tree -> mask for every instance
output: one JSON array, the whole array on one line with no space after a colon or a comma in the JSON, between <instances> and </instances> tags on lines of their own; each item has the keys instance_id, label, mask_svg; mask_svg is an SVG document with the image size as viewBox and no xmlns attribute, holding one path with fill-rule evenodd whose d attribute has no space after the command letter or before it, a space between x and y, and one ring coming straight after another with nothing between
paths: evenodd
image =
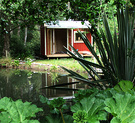
<instances>
[{"instance_id":1,"label":"tree","mask_svg":"<svg viewBox=\"0 0 135 123\"><path fill-rule=\"evenodd\" d=\"M69 13L67 17L68 18L84 21L86 20L91 22L89 23L95 24L101 21L101 18L103 14L103 10L104 11L107 13L108 17L112 19L113 14L116 14L117 10L116 12L116 6L114 5L118 5L119 7L123 7L125 5L126 1L124 0L74 0L70 2L70 8Z\"/></svg>"},{"instance_id":2,"label":"tree","mask_svg":"<svg viewBox=\"0 0 135 123\"><path fill-rule=\"evenodd\" d=\"M32 25L34 28L34 25L39 24L43 24L46 20L46 22L53 21L59 18L59 16L60 12L66 10L67 7L65 3L66 0L65 1L61 0L23 0L1 0L0 3L0 34L3 36L4 40L3 54L4 56L8 56L10 51L10 38L11 32L15 29L19 27L28 27Z\"/></svg>"}]
</instances>

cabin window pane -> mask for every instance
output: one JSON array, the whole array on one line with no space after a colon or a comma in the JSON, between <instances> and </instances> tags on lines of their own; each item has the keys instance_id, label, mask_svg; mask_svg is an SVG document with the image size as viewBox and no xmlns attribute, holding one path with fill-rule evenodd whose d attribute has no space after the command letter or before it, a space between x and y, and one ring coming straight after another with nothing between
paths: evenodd
<instances>
[{"instance_id":1,"label":"cabin window pane","mask_svg":"<svg viewBox=\"0 0 135 123\"><path fill-rule=\"evenodd\" d=\"M78 32L76 30L74 33L74 42L77 43L83 43L83 41L80 36ZM82 33L86 35L83 31Z\"/></svg>"}]
</instances>

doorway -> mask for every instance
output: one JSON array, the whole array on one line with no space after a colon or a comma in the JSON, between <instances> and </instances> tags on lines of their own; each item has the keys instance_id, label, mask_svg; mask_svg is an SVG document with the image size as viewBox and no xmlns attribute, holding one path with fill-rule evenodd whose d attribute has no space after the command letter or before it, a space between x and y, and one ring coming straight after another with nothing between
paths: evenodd
<instances>
[{"instance_id":1,"label":"doorway","mask_svg":"<svg viewBox=\"0 0 135 123\"><path fill-rule=\"evenodd\" d=\"M66 52L65 48L63 46L67 47L67 29L55 29L55 54L65 54Z\"/></svg>"}]
</instances>

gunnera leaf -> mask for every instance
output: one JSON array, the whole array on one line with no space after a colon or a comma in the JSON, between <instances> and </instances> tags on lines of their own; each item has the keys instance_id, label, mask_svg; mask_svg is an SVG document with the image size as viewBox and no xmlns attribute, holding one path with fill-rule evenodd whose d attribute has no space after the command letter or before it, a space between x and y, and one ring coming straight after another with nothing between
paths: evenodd
<instances>
[{"instance_id":1,"label":"gunnera leaf","mask_svg":"<svg viewBox=\"0 0 135 123\"><path fill-rule=\"evenodd\" d=\"M74 101L77 102L81 100L86 97L89 97L91 94L91 98L93 95L93 97L100 91L98 89L94 88L90 89L80 90L78 92L74 94L75 98Z\"/></svg>"},{"instance_id":2,"label":"gunnera leaf","mask_svg":"<svg viewBox=\"0 0 135 123\"><path fill-rule=\"evenodd\" d=\"M83 99L78 103L77 103L71 107L71 111L74 112L76 112L80 110L82 111L86 111L86 112L88 115L88 120L86 121L93 123L99 123L100 120L106 120L107 113L104 111L104 105L105 107L104 102L104 100L103 99L99 99L94 97L91 98L90 96L89 98L85 98Z\"/></svg>"},{"instance_id":3,"label":"gunnera leaf","mask_svg":"<svg viewBox=\"0 0 135 123\"><path fill-rule=\"evenodd\" d=\"M48 98L45 97L41 95L39 97L41 102L44 103L45 103L49 105L50 103L48 99Z\"/></svg>"},{"instance_id":4,"label":"gunnera leaf","mask_svg":"<svg viewBox=\"0 0 135 123\"><path fill-rule=\"evenodd\" d=\"M119 82L114 88L116 91L121 92L121 91L126 92L130 92L131 90L132 88L133 90L133 83L131 81L123 80Z\"/></svg>"},{"instance_id":5,"label":"gunnera leaf","mask_svg":"<svg viewBox=\"0 0 135 123\"><path fill-rule=\"evenodd\" d=\"M118 121L119 119L120 123L134 123L135 121L135 92L134 95L131 94L127 92L123 94L117 93L115 95L114 94L112 98L109 98L105 100L105 106L106 104L105 110L113 115L114 117L111 122L112 123L117 120Z\"/></svg>"},{"instance_id":6,"label":"gunnera leaf","mask_svg":"<svg viewBox=\"0 0 135 123\"><path fill-rule=\"evenodd\" d=\"M22 100L12 101L14 100L7 98L9 97L5 97L1 99L0 102L0 112L1 110L0 117L0 121L3 123L8 123L12 122L19 123L19 122L23 123L27 122L27 121L31 123L33 121L34 121L34 123L40 122L36 120L35 120L30 121L32 120L30 120L31 118L37 116L34 114L40 111L42 111L42 109L37 107L36 105L32 104L29 102L27 102L23 103ZM4 120L4 117L8 117L6 118Z\"/></svg>"},{"instance_id":7,"label":"gunnera leaf","mask_svg":"<svg viewBox=\"0 0 135 123\"><path fill-rule=\"evenodd\" d=\"M50 102L50 106L54 108L61 109L61 107L65 104L65 100L63 98L59 97L59 98L51 100Z\"/></svg>"}]
</instances>

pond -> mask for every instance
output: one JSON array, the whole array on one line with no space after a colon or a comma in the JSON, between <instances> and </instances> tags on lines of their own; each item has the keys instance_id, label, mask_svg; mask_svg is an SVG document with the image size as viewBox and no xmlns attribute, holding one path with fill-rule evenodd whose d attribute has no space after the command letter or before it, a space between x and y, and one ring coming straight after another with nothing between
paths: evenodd
<instances>
[{"instance_id":1,"label":"pond","mask_svg":"<svg viewBox=\"0 0 135 123\"><path fill-rule=\"evenodd\" d=\"M50 86L58 84L66 83L70 83L75 81L74 79L70 78L66 75L62 75L58 73L53 73L37 72L25 70L6 69L0 69L0 98L5 97L10 97L14 100L21 99L24 101L29 101L35 103L35 104L38 103L39 99L39 95L43 95L49 98L60 97L65 97L69 98L70 97L72 98L75 92L75 91L68 90L62 89L41 89L47 86ZM78 89L87 88L87 85L81 84L74 84L65 86L67 88L71 88Z\"/></svg>"}]
</instances>

